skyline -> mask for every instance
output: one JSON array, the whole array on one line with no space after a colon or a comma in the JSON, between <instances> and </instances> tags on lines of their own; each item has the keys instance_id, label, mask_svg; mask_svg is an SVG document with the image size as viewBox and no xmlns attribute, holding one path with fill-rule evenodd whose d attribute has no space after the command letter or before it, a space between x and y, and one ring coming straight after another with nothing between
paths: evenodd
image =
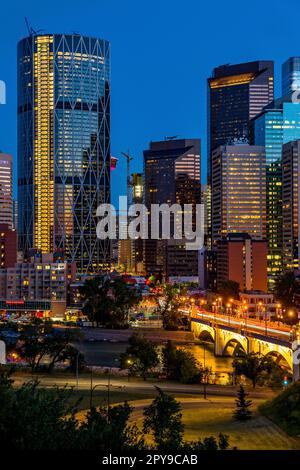
<instances>
[{"instance_id":1,"label":"skyline","mask_svg":"<svg viewBox=\"0 0 300 470\"><path fill-rule=\"evenodd\" d=\"M91 8L83 11L78 9L80 2L66 2L58 8L61 16L57 16L57 0L48 11L33 0L25 6L19 2L3 7L2 12L6 19L0 34L2 44L0 78L7 84L7 104L0 107L1 130L0 135L0 150L12 154L14 159L14 194L16 198L16 168L17 150L16 127L16 55L17 41L28 35L24 19L26 15L35 30L42 28L47 32L76 32L109 40L112 48L112 154L119 159L118 168L112 177L112 202L120 193L125 194L125 162L119 156L120 152L129 150L135 158L132 171L142 171L142 151L147 149L150 141L163 139L167 135L177 135L181 138L200 138L202 143L202 182L206 181L206 81L214 67L227 63L236 63L255 60L275 60L275 96L279 97L281 86L281 65L288 57L300 55L300 48L297 44L295 23L297 6L295 1L289 1L293 14L283 17L279 2L266 1L262 6L255 0L247 18L251 27L250 34L245 36L245 19L235 0L230 2L232 9L217 2L219 6L210 21L204 23L201 19L209 12L209 7L199 5L193 0L181 8L180 2L166 2L157 9L157 0L141 8L137 1L102 3L90 2ZM7 27L17 7L18 14L14 29ZM149 56L152 52L156 55L149 68ZM70 24L63 21L69 9ZM267 19L267 14L272 4L272 18ZM226 21L235 27L224 29ZM99 22L99 13L105 19ZM244 40L235 41L239 36ZM221 35L225 29L226 37ZM232 51L233 43L237 49ZM168 31L168 36L164 35L164 31ZM170 70L174 71L170 79Z\"/></svg>"}]
</instances>

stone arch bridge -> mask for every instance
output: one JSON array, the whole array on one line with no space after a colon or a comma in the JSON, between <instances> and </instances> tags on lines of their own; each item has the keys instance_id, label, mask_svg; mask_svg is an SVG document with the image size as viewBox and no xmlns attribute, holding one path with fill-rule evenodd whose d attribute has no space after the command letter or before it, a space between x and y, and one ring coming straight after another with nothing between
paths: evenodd
<instances>
[{"instance_id":1,"label":"stone arch bridge","mask_svg":"<svg viewBox=\"0 0 300 470\"><path fill-rule=\"evenodd\" d=\"M214 342L214 352L216 356L234 355L238 351L242 351L245 353L258 353L264 355L272 355L278 362L282 362L285 366L293 375L295 381L299 379L300 345L300 341L290 341L256 333L249 332L244 329L229 326L197 318L191 318L191 329L195 337L204 340L210 340Z\"/></svg>"}]
</instances>

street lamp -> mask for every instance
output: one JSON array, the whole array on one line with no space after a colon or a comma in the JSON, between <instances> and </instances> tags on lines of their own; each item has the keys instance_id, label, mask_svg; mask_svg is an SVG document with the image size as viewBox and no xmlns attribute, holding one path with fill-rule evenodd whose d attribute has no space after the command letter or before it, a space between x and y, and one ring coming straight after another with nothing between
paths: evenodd
<instances>
[{"instance_id":1,"label":"street lamp","mask_svg":"<svg viewBox=\"0 0 300 470\"><path fill-rule=\"evenodd\" d=\"M204 299L201 299L200 304L201 311L202 315L202 321L204 316L203 314L204 304L205 303Z\"/></svg>"},{"instance_id":2,"label":"street lamp","mask_svg":"<svg viewBox=\"0 0 300 470\"><path fill-rule=\"evenodd\" d=\"M130 366L133 362L129 357L126 362L129 367L128 368L128 383L130 380Z\"/></svg>"},{"instance_id":3,"label":"street lamp","mask_svg":"<svg viewBox=\"0 0 300 470\"><path fill-rule=\"evenodd\" d=\"M245 332L247 332L247 328L248 324L247 325L248 317L248 307L246 306L244 306L244 312L245 328Z\"/></svg>"},{"instance_id":4,"label":"street lamp","mask_svg":"<svg viewBox=\"0 0 300 470\"><path fill-rule=\"evenodd\" d=\"M227 307L228 323L230 327L230 323L231 307L232 307L230 302L228 302L226 306Z\"/></svg>"}]
</instances>

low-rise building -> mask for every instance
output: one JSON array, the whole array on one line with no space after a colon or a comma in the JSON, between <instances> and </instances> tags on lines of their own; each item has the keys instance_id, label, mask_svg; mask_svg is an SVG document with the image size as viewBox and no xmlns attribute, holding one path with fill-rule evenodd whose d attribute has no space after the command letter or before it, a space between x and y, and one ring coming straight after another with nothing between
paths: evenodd
<instances>
[{"instance_id":1,"label":"low-rise building","mask_svg":"<svg viewBox=\"0 0 300 470\"><path fill-rule=\"evenodd\" d=\"M59 261L55 262L52 254L36 254L27 262L16 263L13 267L0 270L0 300L5 301L6 311L12 310L16 311L19 307L22 311L26 310L26 303L38 301L48 301L46 310L51 316L52 306L54 311L62 317L68 301L69 291L69 285L75 280L76 272L76 264ZM51 301L50 310L48 304Z\"/></svg>"},{"instance_id":2,"label":"low-rise building","mask_svg":"<svg viewBox=\"0 0 300 470\"><path fill-rule=\"evenodd\" d=\"M281 305L277 302L275 302L273 294L257 290L250 291L242 292L239 295L239 300L232 300L232 306L233 310L239 315L243 315L243 312L247 312L247 317L265 318L266 316L269 318L279 316L281 312Z\"/></svg>"}]
</instances>

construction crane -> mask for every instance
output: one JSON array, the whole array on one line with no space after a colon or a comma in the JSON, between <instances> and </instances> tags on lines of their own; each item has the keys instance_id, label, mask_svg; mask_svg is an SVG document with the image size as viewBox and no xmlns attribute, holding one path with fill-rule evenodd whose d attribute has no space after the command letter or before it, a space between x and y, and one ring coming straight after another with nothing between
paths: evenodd
<instances>
[{"instance_id":1,"label":"construction crane","mask_svg":"<svg viewBox=\"0 0 300 470\"><path fill-rule=\"evenodd\" d=\"M32 36L32 35L36 35L40 32L45 31L42 29L37 30L36 32L30 24L27 17L25 17L25 21L29 35Z\"/></svg>"},{"instance_id":2,"label":"construction crane","mask_svg":"<svg viewBox=\"0 0 300 470\"><path fill-rule=\"evenodd\" d=\"M129 154L129 150L128 153L122 152L121 153L122 156L126 158L127 162L127 179L126 183L127 195L127 209L129 208L130 202L131 187L130 168L130 163L133 159L133 157Z\"/></svg>"}]
</instances>

